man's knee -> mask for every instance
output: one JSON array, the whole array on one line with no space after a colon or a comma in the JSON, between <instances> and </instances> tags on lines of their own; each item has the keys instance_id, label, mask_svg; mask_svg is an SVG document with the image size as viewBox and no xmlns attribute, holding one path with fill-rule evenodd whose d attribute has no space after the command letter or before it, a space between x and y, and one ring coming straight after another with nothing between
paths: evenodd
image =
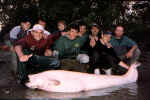
<instances>
[{"instance_id":1,"label":"man's knee","mask_svg":"<svg viewBox=\"0 0 150 100\"><path fill-rule=\"evenodd\" d=\"M51 63L49 64L51 68L52 66L57 69L58 68L60 68L60 64L61 64L59 59L55 58L50 59L53 60L49 62Z\"/></svg>"},{"instance_id":2,"label":"man's knee","mask_svg":"<svg viewBox=\"0 0 150 100\"><path fill-rule=\"evenodd\" d=\"M89 56L86 54L79 54L76 59L78 60L76 61L80 61L78 62L85 64L89 62Z\"/></svg>"},{"instance_id":3,"label":"man's knee","mask_svg":"<svg viewBox=\"0 0 150 100\"><path fill-rule=\"evenodd\" d=\"M55 68L60 68L60 60L56 59L55 62Z\"/></svg>"}]
</instances>

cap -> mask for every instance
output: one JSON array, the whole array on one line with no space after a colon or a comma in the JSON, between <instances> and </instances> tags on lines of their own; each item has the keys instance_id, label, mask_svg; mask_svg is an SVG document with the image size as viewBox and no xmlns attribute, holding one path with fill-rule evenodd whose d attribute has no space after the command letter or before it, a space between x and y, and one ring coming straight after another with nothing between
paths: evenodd
<instances>
[{"instance_id":1,"label":"cap","mask_svg":"<svg viewBox=\"0 0 150 100\"><path fill-rule=\"evenodd\" d=\"M94 23L94 25L93 23L91 27L95 27L100 28L100 26L98 24Z\"/></svg>"},{"instance_id":2,"label":"cap","mask_svg":"<svg viewBox=\"0 0 150 100\"><path fill-rule=\"evenodd\" d=\"M38 30L45 31L44 27L42 25L36 24L36 26L35 24L31 30Z\"/></svg>"},{"instance_id":3,"label":"cap","mask_svg":"<svg viewBox=\"0 0 150 100\"><path fill-rule=\"evenodd\" d=\"M44 34L48 35L52 34L46 30L45 30L43 26L39 24L35 24L37 25L34 25L32 29L28 30L29 32L33 30L42 30Z\"/></svg>"},{"instance_id":4,"label":"cap","mask_svg":"<svg viewBox=\"0 0 150 100\"><path fill-rule=\"evenodd\" d=\"M112 32L110 31L103 31L103 34L110 35L112 35Z\"/></svg>"},{"instance_id":5,"label":"cap","mask_svg":"<svg viewBox=\"0 0 150 100\"><path fill-rule=\"evenodd\" d=\"M106 34L110 34L111 36L112 32L110 31L106 31L105 35Z\"/></svg>"}]
</instances>

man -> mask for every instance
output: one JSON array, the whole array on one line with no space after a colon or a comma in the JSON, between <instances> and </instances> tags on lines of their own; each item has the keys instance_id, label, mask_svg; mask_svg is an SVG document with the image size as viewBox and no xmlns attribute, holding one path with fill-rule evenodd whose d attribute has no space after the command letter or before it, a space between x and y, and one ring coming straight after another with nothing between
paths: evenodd
<instances>
[{"instance_id":1,"label":"man","mask_svg":"<svg viewBox=\"0 0 150 100\"><path fill-rule=\"evenodd\" d=\"M65 21L63 20L59 20L57 24L58 31L63 32L66 28L67 26Z\"/></svg>"},{"instance_id":2,"label":"man","mask_svg":"<svg viewBox=\"0 0 150 100\"><path fill-rule=\"evenodd\" d=\"M87 25L86 24L82 22L83 23L79 23L79 29L78 36L82 37L83 36L87 34Z\"/></svg>"},{"instance_id":3,"label":"man","mask_svg":"<svg viewBox=\"0 0 150 100\"><path fill-rule=\"evenodd\" d=\"M22 18L20 25L16 26L11 30L9 36L10 34L10 41L7 41L7 44L11 51L12 51L11 55L12 59L11 57L12 61L11 59L12 63L12 69L14 73L16 73L17 67L17 61L16 56L17 58L15 51L14 50L14 46L16 42L27 35L28 31L31 26L31 19L29 17L26 17Z\"/></svg>"},{"instance_id":4,"label":"man","mask_svg":"<svg viewBox=\"0 0 150 100\"><path fill-rule=\"evenodd\" d=\"M45 29L47 24L46 21L46 19L45 19L41 17L40 17L38 21L38 24L43 26L44 28ZM46 35L50 35L51 33L45 30L45 31L44 34Z\"/></svg>"},{"instance_id":5,"label":"man","mask_svg":"<svg viewBox=\"0 0 150 100\"><path fill-rule=\"evenodd\" d=\"M115 36L113 36L110 42L111 42L111 44L113 47L117 55L123 60L127 60L129 64L131 64L138 60L140 56L141 53L139 49L138 48L137 44L135 43L136 42L130 39L126 36L124 34L124 27L119 25L119 26L116 27L114 32L115 34Z\"/></svg>"},{"instance_id":6,"label":"man","mask_svg":"<svg viewBox=\"0 0 150 100\"><path fill-rule=\"evenodd\" d=\"M50 35L46 38L43 37L44 31L44 27L38 24L34 25L29 34L20 40L15 44L15 50L17 54L18 58L18 73L20 81L24 84L28 79L28 74L33 73L34 73L45 70L50 69L58 69L60 64L59 60L54 57L50 57L52 56L51 46L53 43L53 39L57 38L57 35Z\"/></svg>"},{"instance_id":7,"label":"man","mask_svg":"<svg viewBox=\"0 0 150 100\"><path fill-rule=\"evenodd\" d=\"M72 58L77 57L80 52L81 45L82 47L83 45L83 44L80 38L81 37L77 37L78 35L79 30L79 26L75 24L72 24L69 29L68 35L62 36L56 41L54 48L55 51L56 49L59 53L59 57L62 58ZM81 63L87 63L89 59L88 58L85 54L83 57L82 55L82 61L79 62Z\"/></svg>"},{"instance_id":8,"label":"man","mask_svg":"<svg viewBox=\"0 0 150 100\"><path fill-rule=\"evenodd\" d=\"M80 42L80 53L77 57L77 61L80 61L78 62L83 63L83 61L87 61L86 60L82 58L85 58L86 55L87 59L89 59L88 54L87 56L87 51L85 49L86 43L88 40L89 35L87 29L87 25L86 24L82 22L83 23L79 23L79 27L78 38L75 40ZM87 63L89 62L84 62Z\"/></svg>"},{"instance_id":9,"label":"man","mask_svg":"<svg viewBox=\"0 0 150 100\"><path fill-rule=\"evenodd\" d=\"M26 17L24 18L23 18L20 24L20 25L14 27L10 32L10 38L11 44L15 44L15 42L19 40L25 36L26 34L27 36L27 32L31 26L31 22L30 18Z\"/></svg>"},{"instance_id":10,"label":"man","mask_svg":"<svg viewBox=\"0 0 150 100\"><path fill-rule=\"evenodd\" d=\"M100 32L100 28L98 24L93 24L91 27L91 31L90 29L91 33L90 31L91 34L88 35L87 40L83 47L82 46L82 50L87 52L90 57L92 51L91 48L92 46L93 48L93 44L96 43L96 40L97 42L101 34ZM90 44L90 45L89 46L89 44Z\"/></svg>"},{"instance_id":11,"label":"man","mask_svg":"<svg viewBox=\"0 0 150 100\"><path fill-rule=\"evenodd\" d=\"M96 41L96 43L92 42L93 44L91 45L92 51L91 58L89 63L90 67L88 71L91 73L93 73L96 68L105 69L109 69L111 68L116 70L118 69L118 65L119 65L124 68L127 69L129 68L129 66L123 62L120 58L118 58L113 49L109 43L110 40L112 35L110 31L105 31L101 34L101 38ZM110 73L109 73L106 71L107 74L112 74Z\"/></svg>"},{"instance_id":12,"label":"man","mask_svg":"<svg viewBox=\"0 0 150 100\"><path fill-rule=\"evenodd\" d=\"M81 51L85 52L84 51L84 46L88 39L89 35L88 31L87 30L87 25L84 23L80 23L79 26L79 30L78 34L77 34L79 38L78 37L77 41L80 41L81 47ZM83 49L83 50L82 51L82 49Z\"/></svg>"},{"instance_id":13,"label":"man","mask_svg":"<svg viewBox=\"0 0 150 100\"><path fill-rule=\"evenodd\" d=\"M93 24L91 28L91 34L89 38L90 38L90 46L94 47L93 46L93 43L97 43L95 42L98 41L100 37L101 33L100 32L100 28L98 24Z\"/></svg>"},{"instance_id":14,"label":"man","mask_svg":"<svg viewBox=\"0 0 150 100\"><path fill-rule=\"evenodd\" d=\"M59 40L57 39L61 36L63 36L69 32L65 32L66 26L66 22L63 20L59 20L57 24L57 26L58 30L52 33L55 34L59 34L59 37L55 40Z\"/></svg>"},{"instance_id":15,"label":"man","mask_svg":"<svg viewBox=\"0 0 150 100\"><path fill-rule=\"evenodd\" d=\"M93 24L91 28L91 37L97 41L100 36L101 36L100 31L100 26L97 24Z\"/></svg>"}]
</instances>

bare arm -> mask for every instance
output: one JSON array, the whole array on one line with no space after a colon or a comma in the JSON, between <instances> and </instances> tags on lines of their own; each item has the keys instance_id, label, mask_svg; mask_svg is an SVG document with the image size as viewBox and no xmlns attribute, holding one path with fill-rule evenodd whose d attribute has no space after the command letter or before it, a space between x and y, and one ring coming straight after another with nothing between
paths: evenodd
<instances>
[{"instance_id":1,"label":"bare arm","mask_svg":"<svg viewBox=\"0 0 150 100\"><path fill-rule=\"evenodd\" d=\"M24 53L22 51L22 47L20 45L16 45L18 46L15 46L15 50L18 56L20 61L23 62L24 62L28 61L31 56L32 58L32 54L28 55L24 55Z\"/></svg>"},{"instance_id":2,"label":"bare arm","mask_svg":"<svg viewBox=\"0 0 150 100\"><path fill-rule=\"evenodd\" d=\"M122 61L120 61L119 65L124 68L127 69L129 69L129 66L125 63Z\"/></svg>"},{"instance_id":3,"label":"bare arm","mask_svg":"<svg viewBox=\"0 0 150 100\"><path fill-rule=\"evenodd\" d=\"M24 55L24 53L22 51L22 46L18 45L16 47L15 45L15 50L19 58L20 57Z\"/></svg>"},{"instance_id":4,"label":"bare arm","mask_svg":"<svg viewBox=\"0 0 150 100\"><path fill-rule=\"evenodd\" d=\"M129 51L130 52L134 52L137 47L135 44Z\"/></svg>"},{"instance_id":5,"label":"bare arm","mask_svg":"<svg viewBox=\"0 0 150 100\"><path fill-rule=\"evenodd\" d=\"M135 44L131 49L127 52L126 57L129 58L133 56L133 53L137 47Z\"/></svg>"}]
</instances>

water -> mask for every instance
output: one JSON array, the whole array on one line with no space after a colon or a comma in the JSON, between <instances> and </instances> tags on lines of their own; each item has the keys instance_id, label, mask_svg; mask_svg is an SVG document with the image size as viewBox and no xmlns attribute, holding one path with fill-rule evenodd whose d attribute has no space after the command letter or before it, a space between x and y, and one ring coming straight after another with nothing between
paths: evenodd
<instances>
[{"instance_id":1,"label":"water","mask_svg":"<svg viewBox=\"0 0 150 100\"><path fill-rule=\"evenodd\" d=\"M135 83L132 84L130 84L122 86L109 88L98 90L91 91L87 92L78 93L70 94L56 93L58 94L43 93L43 94L39 92L27 92L26 98L33 99L35 99L35 97L39 99L44 98L60 99L61 100L72 100L77 99L82 100L80 99L92 100L90 99L94 100L95 97L95 100L107 100L109 98L113 99L112 98L114 99L112 100L116 100L118 99L122 96L124 97L124 95L128 96L127 98L126 96L124 100L134 100L132 99L136 100L137 96L136 97L137 93L137 84Z\"/></svg>"},{"instance_id":2,"label":"water","mask_svg":"<svg viewBox=\"0 0 150 100\"><path fill-rule=\"evenodd\" d=\"M91 91L79 93L72 93L68 94L62 93L50 93L38 90L31 90L23 87L15 82L15 80L12 76L11 72L9 69L13 67L11 64L10 53L8 53L0 52L0 94L0 98L5 99L17 99L40 100L150 100L150 93L149 95L150 89L150 77L149 79L150 73L150 42L148 42L149 38L149 35L147 35L143 38L141 37L137 39L140 46L141 52L142 50L142 55L140 61L143 64L138 68L139 74L139 78L137 83L126 84L126 85L115 87L98 90Z\"/></svg>"},{"instance_id":3,"label":"water","mask_svg":"<svg viewBox=\"0 0 150 100\"><path fill-rule=\"evenodd\" d=\"M109 88L98 90L91 91L79 93L72 93L68 94L64 93L50 93L42 91L37 90L23 89L16 89L15 91L11 90L10 92L9 89L5 89L5 95L1 95L1 97L9 99L8 98L14 99L19 98L17 99L21 98L25 98L31 100L39 99L40 100L49 100L47 99L52 100L75 100L73 99L79 100L83 100L81 99L88 100L101 100L99 99L104 100L109 100L107 99L116 100L120 100L121 97L122 99L123 100L139 100L137 99L138 97L138 85L135 83L131 83L133 84L129 84L121 86ZM10 93L8 93L9 90ZM6 96L8 97L3 97Z\"/></svg>"}]
</instances>

